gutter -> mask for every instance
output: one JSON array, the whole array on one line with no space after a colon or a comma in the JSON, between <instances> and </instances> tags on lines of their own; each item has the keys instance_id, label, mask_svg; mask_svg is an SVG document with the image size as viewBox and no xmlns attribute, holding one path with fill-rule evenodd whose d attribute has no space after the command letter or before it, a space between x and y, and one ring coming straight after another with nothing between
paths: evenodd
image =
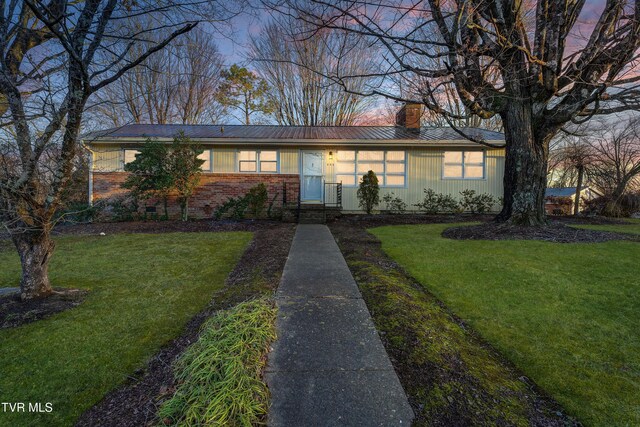
<instances>
[{"instance_id":1,"label":"gutter","mask_svg":"<svg viewBox=\"0 0 640 427\"><path fill-rule=\"evenodd\" d=\"M358 146L387 146L414 147L418 148L423 147L439 147L443 146L466 147L485 146L475 142L460 140L416 140L414 143L407 140L382 140L362 139L358 140L350 139L272 139L266 140L239 138L191 138L192 142L209 145L232 146L242 145L267 146L275 145L282 146ZM113 145L128 144L140 144L146 142L149 138L125 137L124 138L100 139L94 139L88 144L108 144ZM505 144L504 140L491 140L486 142L494 147L488 147L498 149L504 148ZM155 138L156 141L169 143L173 141L173 138Z\"/></svg>"}]
</instances>

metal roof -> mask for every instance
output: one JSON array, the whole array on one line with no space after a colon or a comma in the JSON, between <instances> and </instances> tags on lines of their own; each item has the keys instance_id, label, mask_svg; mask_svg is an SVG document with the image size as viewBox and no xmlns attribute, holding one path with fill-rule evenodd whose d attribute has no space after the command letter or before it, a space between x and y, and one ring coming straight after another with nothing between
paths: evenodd
<instances>
[{"instance_id":1,"label":"metal roof","mask_svg":"<svg viewBox=\"0 0 640 427\"><path fill-rule=\"evenodd\" d=\"M545 197L568 197L573 196L576 192L576 187L565 187L561 188L547 188L545 192ZM582 189L585 190L585 188Z\"/></svg>"},{"instance_id":2,"label":"metal roof","mask_svg":"<svg viewBox=\"0 0 640 427\"><path fill-rule=\"evenodd\" d=\"M154 138L172 138L181 131L188 137L200 140L251 142L276 142L280 143L309 142L329 143L338 141L347 142L382 142L386 141L419 143L424 142L452 141L466 143L471 143L450 127L422 127L418 132L399 127L385 126L288 126L266 125L183 125L133 124L91 133L82 136L85 142L117 142L129 139ZM461 127L459 130L472 138L491 142L498 145L504 145L504 134L480 128Z\"/></svg>"}]
</instances>

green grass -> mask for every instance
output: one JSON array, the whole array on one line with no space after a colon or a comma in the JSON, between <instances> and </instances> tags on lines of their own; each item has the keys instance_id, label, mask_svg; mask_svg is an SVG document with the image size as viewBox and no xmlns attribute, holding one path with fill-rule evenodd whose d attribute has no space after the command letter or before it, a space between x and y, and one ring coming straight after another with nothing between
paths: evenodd
<instances>
[{"instance_id":1,"label":"green grass","mask_svg":"<svg viewBox=\"0 0 640 427\"><path fill-rule=\"evenodd\" d=\"M89 297L80 306L37 322L12 329L0 331L0 397L3 402L53 402L53 412L49 414L9 414L0 412L0 425L70 425L83 412L138 369L163 345L179 334L188 320L207 305L215 292L223 287L225 278L234 266L251 238L251 233L174 233L153 235L134 234L128 235L69 237L59 238L50 270L53 286L90 289ZM0 251L0 287L16 286L20 271L17 255L12 251Z\"/></svg>"},{"instance_id":2,"label":"green grass","mask_svg":"<svg viewBox=\"0 0 640 427\"><path fill-rule=\"evenodd\" d=\"M416 411L414 426L453 425L497 425L528 426L533 411L539 411L545 416L555 417L555 409L541 405L533 409L535 403L527 384L519 379L520 374L506 366L484 343L468 332L433 295L418 287L404 272L385 262L379 262L384 257L375 243L367 244L369 240L359 239L355 246L346 241L354 237L345 238L335 234L344 253L387 350L392 358L404 388Z\"/></svg>"},{"instance_id":3,"label":"green grass","mask_svg":"<svg viewBox=\"0 0 640 427\"><path fill-rule=\"evenodd\" d=\"M603 231L607 231L631 234L640 234L640 219L626 219L624 220L630 224L601 225L572 225L572 227L579 228L595 230Z\"/></svg>"},{"instance_id":4,"label":"green grass","mask_svg":"<svg viewBox=\"0 0 640 427\"><path fill-rule=\"evenodd\" d=\"M640 256L640 246L637 242L617 241L595 244L561 244L532 241L455 241L441 238L441 232L450 225L386 226L371 230L382 242L384 250L446 304L582 422L588 425L640 425L640 336L637 329L640 322L640 285L638 263Z\"/></svg>"},{"instance_id":5,"label":"green grass","mask_svg":"<svg viewBox=\"0 0 640 427\"><path fill-rule=\"evenodd\" d=\"M204 324L198 341L183 354L176 365L176 377L180 383L173 397L165 402L159 410L159 416L165 425L195 426L205 425L244 426L255 425L264 421L267 416L269 392L261 377L270 343L276 338L275 324L276 310L272 301L267 297L239 304L231 309L219 312Z\"/></svg>"}]
</instances>

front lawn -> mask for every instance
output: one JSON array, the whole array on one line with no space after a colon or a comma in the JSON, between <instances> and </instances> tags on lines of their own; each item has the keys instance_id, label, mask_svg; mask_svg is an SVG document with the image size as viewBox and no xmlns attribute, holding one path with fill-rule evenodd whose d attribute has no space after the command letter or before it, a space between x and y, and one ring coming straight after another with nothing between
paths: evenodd
<instances>
[{"instance_id":1,"label":"front lawn","mask_svg":"<svg viewBox=\"0 0 640 427\"><path fill-rule=\"evenodd\" d=\"M603 225L572 225L573 227L587 229L603 231L607 231L623 233L632 234L640 234L640 219L630 219L628 218L624 220L629 223L627 224Z\"/></svg>"},{"instance_id":2,"label":"front lawn","mask_svg":"<svg viewBox=\"0 0 640 427\"><path fill-rule=\"evenodd\" d=\"M223 287L225 279L236 263L251 238L250 232L217 233L124 234L107 236L63 237L57 239L57 248L50 269L53 286L88 289L90 293L80 306L43 320L16 328L0 331L0 398L4 402L52 402L54 411L49 414L9 414L0 412L0 425L72 425L79 415L141 367L163 345L178 335L188 320L207 305L215 292ZM0 254L0 287L15 286L19 279L19 263L16 253L4 249Z\"/></svg>"},{"instance_id":3,"label":"front lawn","mask_svg":"<svg viewBox=\"0 0 640 427\"><path fill-rule=\"evenodd\" d=\"M640 335L636 332L640 321L640 286L638 265L640 246L637 242L619 241L594 244L563 244L533 241L455 241L442 238L440 233L452 224L380 227L370 231L382 241L385 251L525 373L586 425L640 425L640 388L637 381L640 376Z\"/></svg>"}]
</instances>

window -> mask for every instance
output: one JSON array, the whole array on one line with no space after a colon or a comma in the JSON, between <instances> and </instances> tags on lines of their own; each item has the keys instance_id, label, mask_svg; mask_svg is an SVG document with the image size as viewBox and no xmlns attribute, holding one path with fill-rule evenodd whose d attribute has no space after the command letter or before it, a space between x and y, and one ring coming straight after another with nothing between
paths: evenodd
<instances>
[{"instance_id":1,"label":"window","mask_svg":"<svg viewBox=\"0 0 640 427\"><path fill-rule=\"evenodd\" d=\"M278 152L273 150L255 151L248 151L244 150L238 152L238 171L243 172L256 173L254 172L269 173L278 173Z\"/></svg>"},{"instance_id":2,"label":"window","mask_svg":"<svg viewBox=\"0 0 640 427\"><path fill-rule=\"evenodd\" d=\"M125 165L134 161L136 157L140 152L138 150L126 149L124 151L124 163Z\"/></svg>"},{"instance_id":3,"label":"window","mask_svg":"<svg viewBox=\"0 0 640 427\"><path fill-rule=\"evenodd\" d=\"M277 159L278 156L276 151L260 151L259 154L260 168L260 172L277 173L278 170Z\"/></svg>"},{"instance_id":4,"label":"window","mask_svg":"<svg viewBox=\"0 0 640 427\"><path fill-rule=\"evenodd\" d=\"M201 170L205 172L212 172L212 150L207 149L202 152L198 157L200 160L204 160L204 162L201 166Z\"/></svg>"},{"instance_id":5,"label":"window","mask_svg":"<svg viewBox=\"0 0 640 427\"><path fill-rule=\"evenodd\" d=\"M342 182L344 186L356 186L359 182L362 176L370 170L375 172L381 186L390 187L404 187L406 180L406 163L404 151L392 151L346 150L337 152L335 168L337 182Z\"/></svg>"},{"instance_id":6,"label":"window","mask_svg":"<svg viewBox=\"0 0 640 427\"><path fill-rule=\"evenodd\" d=\"M443 178L464 179L484 179L484 172L485 156L484 151L452 151L450 152L445 152L443 160Z\"/></svg>"}]
</instances>

